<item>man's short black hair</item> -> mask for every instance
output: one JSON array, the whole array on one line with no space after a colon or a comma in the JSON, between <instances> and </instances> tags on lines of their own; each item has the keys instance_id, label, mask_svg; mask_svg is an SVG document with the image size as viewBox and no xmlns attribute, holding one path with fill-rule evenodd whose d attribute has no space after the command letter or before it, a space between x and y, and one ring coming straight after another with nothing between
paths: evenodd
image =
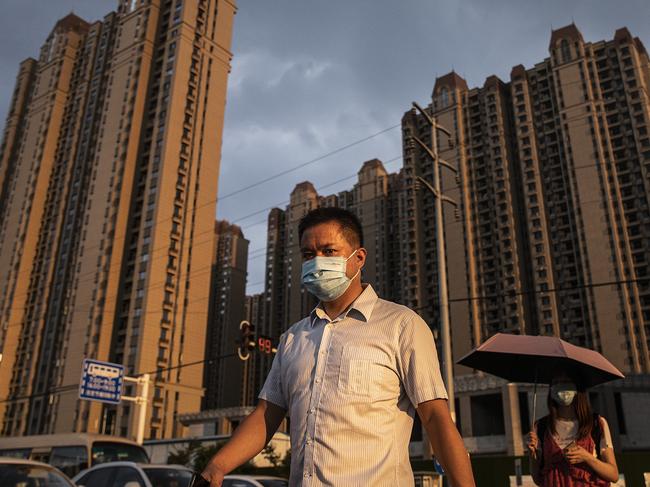
<instances>
[{"instance_id":1,"label":"man's short black hair","mask_svg":"<svg viewBox=\"0 0 650 487\"><path fill-rule=\"evenodd\" d=\"M357 216L353 213L347 210L336 207L319 207L309 212L300 220L299 227L299 240L301 241L304 233L307 229L324 223L335 222L339 224L346 239L353 247L363 247L363 232L361 223Z\"/></svg>"}]
</instances>

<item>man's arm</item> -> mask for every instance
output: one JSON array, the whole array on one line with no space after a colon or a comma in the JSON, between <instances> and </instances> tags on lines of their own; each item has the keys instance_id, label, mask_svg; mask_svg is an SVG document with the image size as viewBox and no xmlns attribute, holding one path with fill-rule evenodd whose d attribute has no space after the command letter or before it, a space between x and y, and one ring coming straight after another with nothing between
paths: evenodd
<instances>
[{"instance_id":1,"label":"man's arm","mask_svg":"<svg viewBox=\"0 0 650 487\"><path fill-rule=\"evenodd\" d=\"M419 403L417 411L425 428L433 450L448 476L453 487L475 487L470 460L462 439L453 422L448 407L447 400L441 399L437 399Z\"/></svg>"},{"instance_id":2,"label":"man's arm","mask_svg":"<svg viewBox=\"0 0 650 487\"><path fill-rule=\"evenodd\" d=\"M212 458L202 473L203 478L210 481L210 487L220 487L224 476L231 471L252 458L261 451L273 436L286 414L286 410L270 402L261 399L256 408L239 426L234 432L231 438Z\"/></svg>"}]
</instances>

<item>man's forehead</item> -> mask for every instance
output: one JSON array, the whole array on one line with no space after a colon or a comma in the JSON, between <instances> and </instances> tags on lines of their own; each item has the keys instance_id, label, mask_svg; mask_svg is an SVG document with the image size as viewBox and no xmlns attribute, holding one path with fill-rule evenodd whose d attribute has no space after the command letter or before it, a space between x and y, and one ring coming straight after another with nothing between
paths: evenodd
<instances>
[{"instance_id":1,"label":"man's forehead","mask_svg":"<svg viewBox=\"0 0 650 487\"><path fill-rule=\"evenodd\" d=\"M320 247L328 245L341 245L347 242L347 241L341 227L336 223L331 224L325 223L306 229L302 237L301 244L306 245L316 245Z\"/></svg>"},{"instance_id":2,"label":"man's forehead","mask_svg":"<svg viewBox=\"0 0 650 487\"><path fill-rule=\"evenodd\" d=\"M304 231L303 237L308 236L306 237L322 239L325 238L335 241L345 237L343 235L343 230L340 224L336 222L326 222L310 227Z\"/></svg>"},{"instance_id":3,"label":"man's forehead","mask_svg":"<svg viewBox=\"0 0 650 487\"><path fill-rule=\"evenodd\" d=\"M320 249L336 247L340 247L342 242L338 242L311 240L307 240L303 239L302 249L309 249L313 248Z\"/></svg>"}]
</instances>

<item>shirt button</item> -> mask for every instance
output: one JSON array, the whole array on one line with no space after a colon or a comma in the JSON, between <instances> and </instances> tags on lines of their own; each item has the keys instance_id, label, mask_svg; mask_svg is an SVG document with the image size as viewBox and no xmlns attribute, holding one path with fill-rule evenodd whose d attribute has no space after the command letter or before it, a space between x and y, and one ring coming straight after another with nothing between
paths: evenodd
<instances>
[{"instance_id":1,"label":"shirt button","mask_svg":"<svg viewBox=\"0 0 650 487\"><path fill-rule=\"evenodd\" d=\"M305 472L304 475L305 479L306 478L310 477L310 474Z\"/></svg>"},{"instance_id":2,"label":"shirt button","mask_svg":"<svg viewBox=\"0 0 650 487\"><path fill-rule=\"evenodd\" d=\"M320 383L321 381L320 377L319 379L318 377L315 381L316 383Z\"/></svg>"},{"instance_id":3,"label":"shirt button","mask_svg":"<svg viewBox=\"0 0 650 487\"><path fill-rule=\"evenodd\" d=\"M309 409L309 413L313 414L315 411L315 407L314 409L313 407Z\"/></svg>"}]
</instances>

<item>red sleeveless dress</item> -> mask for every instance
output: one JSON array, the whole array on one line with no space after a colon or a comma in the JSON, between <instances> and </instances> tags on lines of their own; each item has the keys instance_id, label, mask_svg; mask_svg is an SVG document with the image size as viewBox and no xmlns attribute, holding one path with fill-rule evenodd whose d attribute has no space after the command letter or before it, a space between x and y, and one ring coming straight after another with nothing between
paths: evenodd
<instances>
[{"instance_id":1,"label":"red sleeveless dress","mask_svg":"<svg viewBox=\"0 0 650 487\"><path fill-rule=\"evenodd\" d=\"M543 444L543 464L541 472L542 484L543 487L609 487L610 483L597 476L591 468L584 463L570 464L565 457L563 452L553 438L548 428ZM576 441L577 444L593 455L595 446L591 434L586 437Z\"/></svg>"}]
</instances>

